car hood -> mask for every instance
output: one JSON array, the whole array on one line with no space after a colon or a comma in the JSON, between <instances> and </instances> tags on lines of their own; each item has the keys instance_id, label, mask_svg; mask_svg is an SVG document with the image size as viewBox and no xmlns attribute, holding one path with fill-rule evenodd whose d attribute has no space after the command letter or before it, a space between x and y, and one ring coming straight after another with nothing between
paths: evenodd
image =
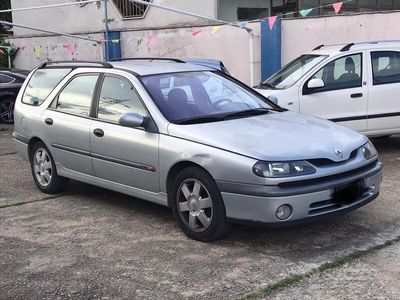
<instances>
[{"instance_id":1,"label":"car hood","mask_svg":"<svg viewBox=\"0 0 400 300\"><path fill-rule=\"evenodd\" d=\"M364 135L329 121L302 114L287 111L278 113L272 112L265 115L242 118L216 122L188 125L169 124L168 131L170 135L180 138L222 149L260 160L273 161L310 159L326 158L336 162L348 159L352 151L366 143L367 139ZM338 157L335 153L335 148L343 151L343 158Z\"/></svg>"}]
</instances>

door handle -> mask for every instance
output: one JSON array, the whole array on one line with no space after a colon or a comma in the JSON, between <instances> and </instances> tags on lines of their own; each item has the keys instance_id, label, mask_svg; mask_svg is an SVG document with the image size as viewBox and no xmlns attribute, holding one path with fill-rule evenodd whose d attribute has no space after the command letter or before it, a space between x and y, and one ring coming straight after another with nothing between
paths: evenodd
<instances>
[{"instance_id":1,"label":"door handle","mask_svg":"<svg viewBox=\"0 0 400 300\"><path fill-rule=\"evenodd\" d=\"M93 130L94 135L98 137L103 137L104 135L104 131L101 129L97 128Z\"/></svg>"},{"instance_id":2,"label":"door handle","mask_svg":"<svg viewBox=\"0 0 400 300\"><path fill-rule=\"evenodd\" d=\"M52 125L53 123L53 119L49 118L47 118L46 117L45 122L47 125Z\"/></svg>"},{"instance_id":3,"label":"door handle","mask_svg":"<svg viewBox=\"0 0 400 300\"><path fill-rule=\"evenodd\" d=\"M353 93L355 94L351 94L351 98L359 98L363 96L363 94L361 93Z\"/></svg>"}]
</instances>

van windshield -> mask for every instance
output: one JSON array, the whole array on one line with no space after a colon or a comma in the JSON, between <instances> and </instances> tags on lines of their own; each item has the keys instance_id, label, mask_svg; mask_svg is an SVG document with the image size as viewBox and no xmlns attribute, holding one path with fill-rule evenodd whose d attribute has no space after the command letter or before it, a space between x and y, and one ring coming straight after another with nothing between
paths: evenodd
<instances>
[{"instance_id":1,"label":"van windshield","mask_svg":"<svg viewBox=\"0 0 400 300\"><path fill-rule=\"evenodd\" d=\"M297 82L300 78L312 68L328 57L329 56L323 55L315 55L307 54L300 56L286 65L280 70L274 74L266 80L260 84L260 88L281 89L285 89L291 86Z\"/></svg>"}]
</instances>

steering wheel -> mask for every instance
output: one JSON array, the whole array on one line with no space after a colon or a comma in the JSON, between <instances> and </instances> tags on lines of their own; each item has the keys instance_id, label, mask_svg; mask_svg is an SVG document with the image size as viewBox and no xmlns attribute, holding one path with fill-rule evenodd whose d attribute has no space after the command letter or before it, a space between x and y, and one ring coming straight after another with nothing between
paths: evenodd
<instances>
[{"instance_id":1,"label":"steering wheel","mask_svg":"<svg viewBox=\"0 0 400 300\"><path fill-rule=\"evenodd\" d=\"M215 107L216 106L221 105L221 104L227 102L225 103L229 103L233 102L231 99L227 98L222 98L214 102Z\"/></svg>"}]
</instances>

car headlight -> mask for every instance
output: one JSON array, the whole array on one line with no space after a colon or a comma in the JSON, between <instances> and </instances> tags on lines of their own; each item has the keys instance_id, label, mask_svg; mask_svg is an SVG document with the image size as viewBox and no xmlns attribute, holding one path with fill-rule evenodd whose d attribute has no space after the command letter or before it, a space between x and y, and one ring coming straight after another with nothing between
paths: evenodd
<instances>
[{"instance_id":1,"label":"car headlight","mask_svg":"<svg viewBox=\"0 0 400 300\"><path fill-rule=\"evenodd\" d=\"M304 175L316 173L316 169L312 165L306 161L301 161L279 162L268 162L258 161L253 167L253 171L255 175L262 177L287 177Z\"/></svg>"},{"instance_id":2,"label":"car headlight","mask_svg":"<svg viewBox=\"0 0 400 300\"><path fill-rule=\"evenodd\" d=\"M368 141L368 143L361 147L361 150L363 154L364 158L368 160L376 156L378 153L375 147L374 146L371 141Z\"/></svg>"}]
</instances>

